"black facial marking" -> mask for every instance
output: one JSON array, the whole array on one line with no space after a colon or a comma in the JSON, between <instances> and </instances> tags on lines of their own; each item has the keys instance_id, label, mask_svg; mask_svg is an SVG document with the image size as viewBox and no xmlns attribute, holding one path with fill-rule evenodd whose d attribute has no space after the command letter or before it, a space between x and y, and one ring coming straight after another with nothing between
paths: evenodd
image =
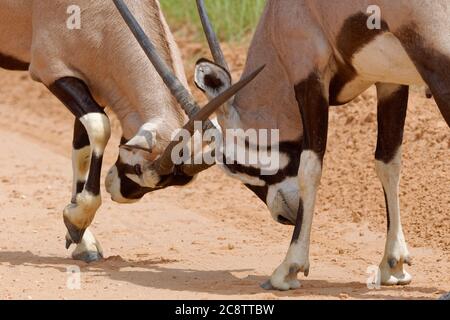
<instances>
[{"instance_id":1,"label":"black facial marking","mask_svg":"<svg viewBox=\"0 0 450 320\"><path fill-rule=\"evenodd\" d=\"M142 198L145 194L153 190L149 188L144 188L127 177L126 174L135 174L133 166L122 163L120 159L116 162L116 166L120 180L120 192L123 197L127 199L133 200L137 200Z\"/></svg>"},{"instance_id":2,"label":"black facial marking","mask_svg":"<svg viewBox=\"0 0 450 320\"><path fill-rule=\"evenodd\" d=\"M337 61L337 70L331 80L329 90L329 101L330 105L341 105L350 101L339 101L338 96L344 88L346 84L350 82L356 78L357 74L356 70L352 65L352 60L354 55L372 41L379 35L390 30L385 21L381 21L381 29L377 29L371 30L367 28L367 23L369 16L361 12L348 18L344 23L337 38L336 43L338 49L341 56L344 61Z\"/></svg>"},{"instance_id":3,"label":"black facial marking","mask_svg":"<svg viewBox=\"0 0 450 320\"><path fill-rule=\"evenodd\" d=\"M254 186L249 184L245 184L245 186L256 194L260 200L262 200L265 204L267 200L268 188L270 188L266 185L267 186Z\"/></svg>"},{"instance_id":4,"label":"black facial marking","mask_svg":"<svg viewBox=\"0 0 450 320\"><path fill-rule=\"evenodd\" d=\"M8 70L19 71L27 71L29 68L29 63L25 62L22 61L13 57L5 55L0 53L0 68L3 68Z\"/></svg>"},{"instance_id":5,"label":"black facial marking","mask_svg":"<svg viewBox=\"0 0 450 320\"><path fill-rule=\"evenodd\" d=\"M252 167L245 166L237 163L229 163L224 156L223 160L225 165L232 174L245 174L252 177L256 177L265 182L266 186L255 186L247 184L245 186L252 191L266 204L267 198L268 188L272 185L282 182L287 178L297 176L299 167L302 143L300 139L296 141L281 142L279 146L279 152L289 156L288 164L284 169L280 170L274 175L262 175L262 170ZM272 148L268 147L268 152L270 152ZM246 142L246 147L249 148L249 146Z\"/></svg>"},{"instance_id":6,"label":"black facial marking","mask_svg":"<svg viewBox=\"0 0 450 320\"><path fill-rule=\"evenodd\" d=\"M134 200L139 200L148 193L166 188L166 187L177 186L183 186L191 182L194 177L188 176L177 172L171 175L163 176L159 182L157 187L151 188L143 187L133 181L126 176L126 174L130 174L137 175L136 167L121 162L120 158L116 163L116 166L120 180L120 192L123 197L127 199Z\"/></svg>"},{"instance_id":7,"label":"black facial marking","mask_svg":"<svg viewBox=\"0 0 450 320\"><path fill-rule=\"evenodd\" d=\"M280 170L274 175L262 175L262 170L258 168L252 167L247 166L239 164L235 161L232 163L226 159L225 154L223 160L225 165L231 173L236 174L245 174L252 177L257 177L263 181L268 185L276 184L281 182L287 177L292 177L297 176L298 172L301 150L302 145L301 140L296 141L288 142L281 142L279 146L279 152L284 154L288 156L288 165L284 168ZM268 152L271 152L271 148L268 146Z\"/></svg>"},{"instance_id":8,"label":"black facial marking","mask_svg":"<svg viewBox=\"0 0 450 320\"><path fill-rule=\"evenodd\" d=\"M141 165L140 164L136 164L134 167L134 171L137 176L141 176L143 174Z\"/></svg>"},{"instance_id":9,"label":"black facial marking","mask_svg":"<svg viewBox=\"0 0 450 320\"><path fill-rule=\"evenodd\" d=\"M163 188L174 186L184 186L190 183L194 178L194 177L183 174L173 174L171 175L163 176L161 181L159 184L160 187Z\"/></svg>"}]
</instances>

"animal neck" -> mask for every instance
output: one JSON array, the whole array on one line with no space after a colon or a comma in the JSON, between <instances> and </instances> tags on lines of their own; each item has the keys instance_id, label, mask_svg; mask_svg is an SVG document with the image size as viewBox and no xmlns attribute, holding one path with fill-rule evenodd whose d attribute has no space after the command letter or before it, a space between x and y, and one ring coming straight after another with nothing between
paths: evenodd
<instances>
[{"instance_id":1,"label":"animal neck","mask_svg":"<svg viewBox=\"0 0 450 320\"><path fill-rule=\"evenodd\" d=\"M135 39L127 34L120 38L121 42L115 49L128 57L123 61L129 61L128 65L120 65L114 64L113 68L118 70L112 75L116 89L112 91L113 101L125 133L131 137L135 135L143 125L147 124L155 128L159 139L170 141L172 132L181 127L187 122L187 117L158 74ZM163 59L182 83L188 87L180 52L163 14L158 1L147 1L143 2L130 2L130 8L146 33L154 42L156 48ZM117 39L113 39L117 44Z\"/></svg>"}]
</instances>

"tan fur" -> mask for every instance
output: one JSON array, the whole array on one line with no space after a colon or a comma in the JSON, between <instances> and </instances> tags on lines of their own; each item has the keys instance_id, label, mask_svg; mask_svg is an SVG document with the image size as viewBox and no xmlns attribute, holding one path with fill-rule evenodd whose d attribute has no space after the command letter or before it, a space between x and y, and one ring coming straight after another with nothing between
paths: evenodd
<instances>
[{"instance_id":1,"label":"tan fur","mask_svg":"<svg viewBox=\"0 0 450 320\"><path fill-rule=\"evenodd\" d=\"M218 112L218 120L223 130L230 128L279 128L281 141L294 141L304 136L294 89L298 84L313 85L323 85L322 97L315 98L333 99L336 104L349 102L375 83L407 85L423 85L423 67L414 55L424 57L427 50L434 54L435 63L447 57L450 62L450 5L447 0L424 1L420 0L268 0L266 7L252 42L243 77L262 65L266 65L265 70L249 85L237 94L233 103ZM264 287L285 290L298 288L297 273L301 271L307 275L309 271L309 239L316 195L320 181L322 159L315 153L323 150L309 145L314 151L306 150L302 153L298 175L299 181L297 192L301 197L303 208L302 222L298 237L291 245L286 258ZM398 169L395 163L378 166L378 172L386 190L388 201L392 207L393 229L388 236L386 255L381 265L381 280L383 284L408 284L412 279L403 269L404 261L408 262L409 258L401 227L398 205ZM377 5L381 11L381 19L387 28L382 31L371 33L365 22L366 16L369 21L369 6ZM294 193L287 176L282 183L270 186L269 195ZM322 135L324 128L308 123L313 129L306 140L315 135L316 140L323 139ZM440 67L446 72L450 66L430 64L424 68L436 71L436 78ZM439 83L433 86L442 95L441 99L448 98L448 91ZM332 88L332 80L336 75L344 87ZM447 106L440 106L449 124ZM315 114L307 120L313 122L324 114ZM246 179L246 172L234 174ZM308 87L306 91L313 93L318 89ZM270 209L281 207L268 203ZM346 32L355 32L350 38ZM307 110L311 115L316 110ZM284 218L291 217L289 211ZM297 203L290 203L291 208Z\"/></svg>"},{"instance_id":2,"label":"tan fur","mask_svg":"<svg viewBox=\"0 0 450 320\"><path fill-rule=\"evenodd\" d=\"M30 64L29 71L33 78L47 86L64 77L75 77L86 83L97 103L112 110L120 120L125 138L129 141L138 133L141 127L151 127L156 144L153 148L155 154L162 152L170 141L173 131L184 125L187 120L185 115L142 50L123 20L112 1L82 0L3 0L0 7L0 57L4 56L25 62ZM158 0L125 0L147 34L151 37L163 58L183 84L187 87L186 79L180 53L162 13ZM76 195L76 186L79 181L84 181L87 173L79 167L86 164L86 157L74 152L74 182L73 201L64 211L65 218L78 228L85 228L89 226L101 204L101 197L85 191ZM89 153L91 148L94 153L102 154L109 137L109 122L107 118L98 114L88 114L86 119L80 119L88 132L91 144L84 152ZM90 232L86 232L81 242L72 254L74 258L88 261L102 257L100 245ZM75 5L81 8L81 29L68 29L67 20L72 16L68 12L68 8ZM107 189L115 191L113 198L121 199L119 178L117 168L113 167L107 181ZM65 237L70 244L72 240L69 235ZM139 154L141 162L145 155Z\"/></svg>"},{"instance_id":3,"label":"tan fur","mask_svg":"<svg viewBox=\"0 0 450 320\"><path fill-rule=\"evenodd\" d=\"M328 68L331 73L336 67L336 63L341 57L336 45L338 35L346 18L361 12L365 13L370 5L378 5L381 9L382 19L386 21L394 35L402 27L414 22L419 26L418 32L425 35L430 45L450 55L450 37L443 37L432 30L450 30L450 6L446 0L429 1L415 0L356 0L348 1L312 0L269 0L253 39L250 49L244 75L248 74L261 65L266 64L264 72L247 87L237 94L233 105L240 115L238 122L244 128L279 128L281 141L294 140L302 135L301 121L293 90L293 86L305 79L317 67L321 72ZM374 83L374 79L357 78L360 84L352 88L350 96L355 97ZM232 126L227 119L219 117L219 121L226 126Z\"/></svg>"},{"instance_id":4,"label":"tan fur","mask_svg":"<svg viewBox=\"0 0 450 320\"><path fill-rule=\"evenodd\" d=\"M162 141L168 141L173 130L183 125L186 119L184 115L124 23L112 1L68 0L43 1L37 0L3 0L0 9L0 42L2 46L0 52L30 63L30 72L34 79L48 86L61 77L73 76L81 79L87 83L93 95L99 104L110 107L121 120L126 138L130 139L143 123L160 118L164 118L164 126L160 127L158 134ZM179 79L186 85L186 80L178 48L175 43L160 8L159 2L154 0L128 0L127 3L146 32L155 42L164 59L174 70ZM65 24L70 15L66 12L69 5L78 5L81 9L81 30L69 30Z\"/></svg>"}]
</instances>

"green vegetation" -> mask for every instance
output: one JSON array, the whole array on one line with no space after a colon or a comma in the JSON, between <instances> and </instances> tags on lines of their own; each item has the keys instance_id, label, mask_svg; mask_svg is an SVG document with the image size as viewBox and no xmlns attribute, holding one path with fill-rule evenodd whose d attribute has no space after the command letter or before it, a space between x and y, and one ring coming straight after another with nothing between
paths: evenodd
<instances>
[{"instance_id":1,"label":"green vegetation","mask_svg":"<svg viewBox=\"0 0 450 320\"><path fill-rule=\"evenodd\" d=\"M254 30L264 8L266 0L205 0L209 15L216 30L221 40L228 41L239 41ZM164 13L168 20L170 25L174 29L181 28L185 26L192 28L197 32L201 33L201 23L199 19L195 0L160 0Z\"/></svg>"}]
</instances>

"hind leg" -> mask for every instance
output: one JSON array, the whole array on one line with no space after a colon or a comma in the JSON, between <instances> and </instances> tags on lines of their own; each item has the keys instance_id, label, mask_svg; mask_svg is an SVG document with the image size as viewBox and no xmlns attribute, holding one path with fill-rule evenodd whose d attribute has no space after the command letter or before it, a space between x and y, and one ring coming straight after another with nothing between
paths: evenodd
<instances>
[{"instance_id":1,"label":"hind leg","mask_svg":"<svg viewBox=\"0 0 450 320\"><path fill-rule=\"evenodd\" d=\"M435 41L435 43L427 43L422 35L414 28L407 27L398 31L397 35L408 54L414 63L421 76L428 86L432 96L434 97L439 108L445 120L450 128L450 49L448 45L448 37L446 34L441 41Z\"/></svg>"},{"instance_id":2,"label":"hind leg","mask_svg":"<svg viewBox=\"0 0 450 320\"><path fill-rule=\"evenodd\" d=\"M387 237L384 256L380 265L381 284L386 285L403 285L411 283L411 277L404 269L404 264L410 264L410 258L402 228L400 215L399 196L399 184L401 165L401 148L403 137L403 133L407 109L409 87L390 84L377 84L378 98L378 137L376 153L376 170L384 191L386 203L387 217Z\"/></svg>"}]
</instances>

